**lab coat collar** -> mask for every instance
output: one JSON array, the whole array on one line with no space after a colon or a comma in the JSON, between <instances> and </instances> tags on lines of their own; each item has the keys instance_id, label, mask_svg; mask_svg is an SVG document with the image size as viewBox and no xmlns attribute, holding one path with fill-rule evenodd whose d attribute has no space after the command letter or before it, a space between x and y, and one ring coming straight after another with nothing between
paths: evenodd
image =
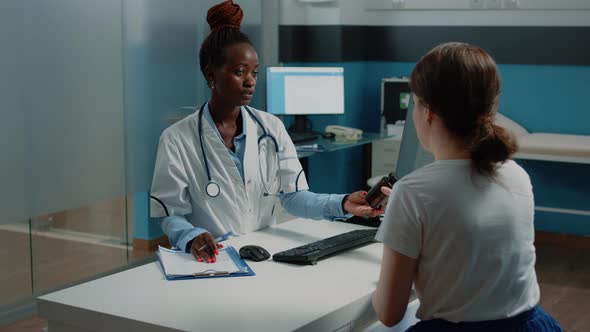
<instances>
[{"instance_id":1,"label":"lab coat collar","mask_svg":"<svg viewBox=\"0 0 590 332\"><path fill-rule=\"evenodd\" d=\"M211 153L217 154L217 158L222 159L221 165L228 170L234 183L243 184L242 178L239 171L223 141L219 132L215 125L208 108L208 102L203 109L204 116L209 119L202 122L203 135L205 137L201 137L207 142L205 144L211 149ZM208 158L213 161L213 156ZM214 163L210 161L210 167Z\"/></svg>"},{"instance_id":2,"label":"lab coat collar","mask_svg":"<svg viewBox=\"0 0 590 332\"><path fill-rule=\"evenodd\" d=\"M204 108L204 115L207 120L211 126L214 130L220 140L223 142L223 140L215 124L209 109L208 105L208 101ZM233 138L236 139L241 139L241 138L246 136L247 132L246 118L248 114L242 105L240 108L242 121L242 133Z\"/></svg>"}]
</instances>

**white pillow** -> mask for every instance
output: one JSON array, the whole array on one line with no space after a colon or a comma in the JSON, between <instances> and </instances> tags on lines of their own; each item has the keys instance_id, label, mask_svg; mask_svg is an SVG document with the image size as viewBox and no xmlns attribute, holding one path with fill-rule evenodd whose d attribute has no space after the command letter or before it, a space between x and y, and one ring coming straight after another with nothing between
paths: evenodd
<instances>
[{"instance_id":1,"label":"white pillow","mask_svg":"<svg viewBox=\"0 0 590 332\"><path fill-rule=\"evenodd\" d=\"M529 133L526 129L517 123L505 116L498 112L496 114L495 120L495 124L508 130L511 131L516 138L525 135Z\"/></svg>"},{"instance_id":2,"label":"white pillow","mask_svg":"<svg viewBox=\"0 0 590 332\"><path fill-rule=\"evenodd\" d=\"M590 158L590 135L575 135L563 134L541 133L534 133L523 137L519 141L519 152L526 153L541 154L555 156L582 157L585 158Z\"/></svg>"}]
</instances>

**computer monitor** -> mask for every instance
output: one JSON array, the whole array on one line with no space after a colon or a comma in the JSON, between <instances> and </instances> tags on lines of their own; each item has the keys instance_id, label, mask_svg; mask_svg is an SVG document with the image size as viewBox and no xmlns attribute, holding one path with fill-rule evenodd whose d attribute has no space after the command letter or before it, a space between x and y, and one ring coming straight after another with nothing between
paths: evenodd
<instances>
[{"instance_id":1,"label":"computer monitor","mask_svg":"<svg viewBox=\"0 0 590 332\"><path fill-rule=\"evenodd\" d=\"M267 67L267 112L277 115L296 115L295 131L306 131L305 115L328 114L344 114L344 69L340 67Z\"/></svg>"},{"instance_id":2,"label":"computer monitor","mask_svg":"<svg viewBox=\"0 0 590 332\"><path fill-rule=\"evenodd\" d=\"M410 102L406 116L397 164L395 176L399 179L417 169L434 161L433 155L429 152L423 149L418 138L413 119L414 105L413 98L410 98Z\"/></svg>"}]
</instances>

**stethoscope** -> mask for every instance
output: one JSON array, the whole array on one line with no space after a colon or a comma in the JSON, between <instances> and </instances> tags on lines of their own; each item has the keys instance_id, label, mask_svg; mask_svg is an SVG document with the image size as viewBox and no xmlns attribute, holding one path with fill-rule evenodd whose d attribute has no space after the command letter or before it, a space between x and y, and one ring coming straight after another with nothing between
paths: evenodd
<instances>
[{"instance_id":1,"label":"stethoscope","mask_svg":"<svg viewBox=\"0 0 590 332\"><path fill-rule=\"evenodd\" d=\"M213 198L218 196L221 191L219 185L214 181L212 179L209 168L207 156L203 142L202 127L202 119L204 111L204 108L207 103L206 101L201 107L199 111L198 135L206 171L208 182L205 189L207 195ZM258 137L257 143L260 151L261 142L265 140L269 140L275 148L271 149L276 153L277 174L280 174L279 150L277 141L265 128L257 117L253 113L248 106L245 106L246 111L254 120L262 130L263 134ZM277 175L279 183L276 191L272 192L267 186L266 181L262 181L265 192L263 196L275 196L283 193L280 189L282 184L281 181L281 177ZM260 156L259 157L259 172L262 179L264 180L261 167ZM298 174L297 179L301 175L302 171Z\"/></svg>"}]
</instances>

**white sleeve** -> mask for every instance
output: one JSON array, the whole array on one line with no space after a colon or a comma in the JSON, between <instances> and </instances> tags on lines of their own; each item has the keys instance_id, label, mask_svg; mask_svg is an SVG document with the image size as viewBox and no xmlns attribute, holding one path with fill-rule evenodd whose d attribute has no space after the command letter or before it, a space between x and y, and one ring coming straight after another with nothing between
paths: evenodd
<instances>
[{"instance_id":1,"label":"white sleeve","mask_svg":"<svg viewBox=\"0 0 590 332\"><path fill-rule=\"evenodd\" d=\"M169 139L161 137L159 144L156 160L151 190L151 195L159 199L166 207L170 216L179 215L186 215L192 212L190 197L188 189L188 183L186 171L181 159L178 147ZM150 213L153 218L166 216L164 209L159 202L152 199L150 201Z\"/></svg>"},{"instance_id":2,"label":"white sleeve","mask_svg":"<svg viewBox=\"0 0 590 332\"><path fill-rule=\"evenodd\" d=\"M387 205L385 214L381 225L376 236L377 240L384 243L388 247L402 254L415 259L418 258L422 248L423 234L423 221L424 215L422 205L416 193L402 183L398 182L394 186Z\"/></svg>"},{"instance_id":3,"label":"white sleeve","mask_svg":"<svg viewBox=\"0 0 590 332\"><path fill-rule=\"evenodd\" d=\"M278 136L280 168L279 176L281 177L281 190L285 193L290 193L309 189L305 174L298 158L295 146L291 140L283 124L280 120L276 119L276 123L280 127L278 131Z\"/></svg>"}]
</instances>

